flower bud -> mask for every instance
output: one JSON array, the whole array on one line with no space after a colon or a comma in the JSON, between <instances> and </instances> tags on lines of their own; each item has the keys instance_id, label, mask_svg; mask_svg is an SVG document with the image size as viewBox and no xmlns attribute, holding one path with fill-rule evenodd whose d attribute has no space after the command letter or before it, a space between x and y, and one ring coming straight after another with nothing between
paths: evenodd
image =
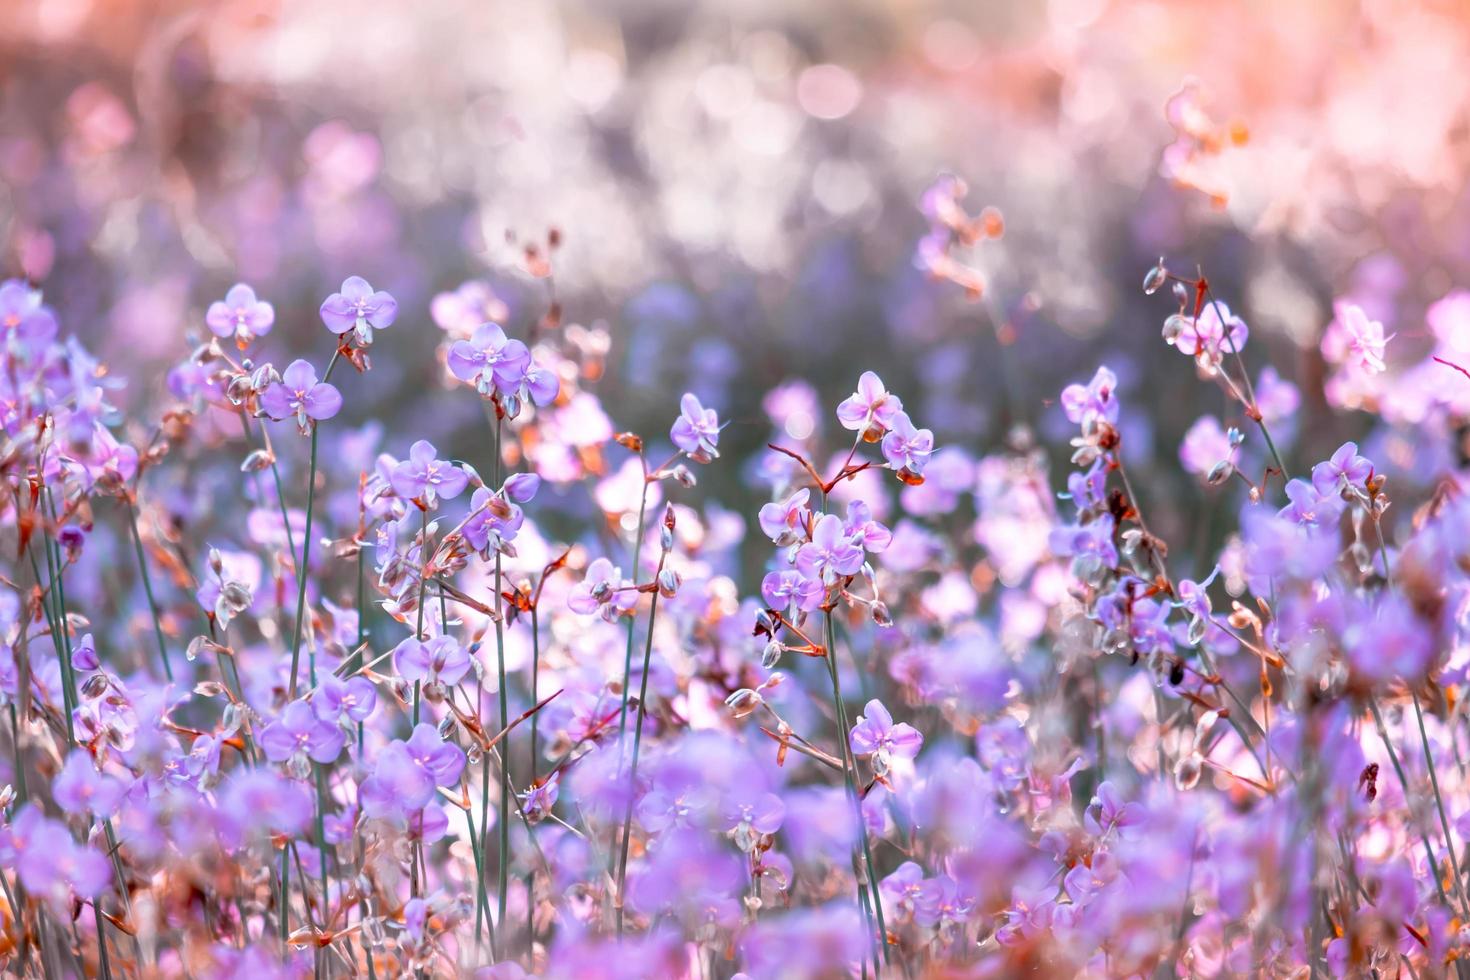
<instances>
[{"instance_id":1,"label":"flower bud","mask_svg":"<svg viewBox=\"0 0 1470 980\"><path fill-rule=\"evenodd\" d=\"M664 598L672 599L676 594L681 584L681 579L679 573L673 569L666 568L658 573L657 583L659 592Z\"/></svg>"},{"instance_id":2,"label":"flower bud","mask_svg":"<svg viewBox=\"0 0 1470 980\"><path fill-rule=\"evenodd\" d=\"M1211 469L1207 477L1207 483L1212 486L1217 486L1227 481L1234 475L1235 465L1229 460L1222 460Z\"/></svg>"},{"instance_id":3,"label":"flower bud","mask_svg":"<svg viewBox=\"0 0 1470 980\"><path fill-rule=\"evenodd\" d=\"M743 718L755 711L763 702L762 696L757 692L748 688L742 688L729 696L725 701L726 706L730 708L736 718Z\"/></svg>"},{"instance_id":4,"label":"flower bud","mask_svg":"<svg viewBox=\"0 0 1470 980\"><path fill-rule=\"evenodd\" d=\"M245 473L253 473L260 472L268 468L274 461L274 455L267 449L257 449L248 454L240 465L240 472Z\"/></svg>"},{"instance_id":5,"label":"flower bud","mask_svg":"<svg viewBox=\"0 0 1470 980\"><path fill-rule=\"evenodd\" d=\"M679 464L674 467L670 472L673 479L686 489L693 488L697 482L696 477L687 465Z\"/></svg>"},{"instance_id":6,"label":"flower bud","mask_svg":"<svg viewBox=\"0 0 1470 980\"><path fill-rule=\"evenodd\" d=\"M893 621L886 604L880 601L874 601L870 608L871 618L876 625L883 628L889 628L893 626Z\"/></svg>"},{"instance_id":7,"label":"flower bud","mask_svg":"<svg viewBox=\"0 0 1470 980\"><path fill-rule=\"evenodd\" d=\"M1164 263L1164 258L1161 256L1157 264L1147 272L1143 282L1143 290L1146 295L1153 295L1168 281L1168 273Z\"/></svg>"},{"instance_id":8,"label":"flower bud","mask_svg":"<svg viewBox=\"0 0 1470 980\"><path fill-rule=\"evenodd\" d=\"M761 664L764 669L769 670L773 669L779 662L784 650L783 646L779 641L771 640L764 648L761 660Z\"/></svg>"}]
</instances>

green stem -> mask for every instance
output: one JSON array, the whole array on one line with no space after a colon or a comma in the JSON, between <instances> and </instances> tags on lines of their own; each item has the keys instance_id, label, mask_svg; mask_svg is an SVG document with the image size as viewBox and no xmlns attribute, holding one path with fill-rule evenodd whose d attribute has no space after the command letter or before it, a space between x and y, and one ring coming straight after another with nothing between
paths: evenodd
<instances>
[{"instance_id":1,"label":"green stem","mask_svg":"<svg viewBox=\"0 0 1470 980\"><path fill-rule=\"evenodd\" d=\"M646 717L647 691L654 631L659 594L656 589L652 594L640 685L640 691L629 781L629 791L623 822L616 886L616 905L615 909L617 934L620 939L624 932L625 887L628 856L630 847L631 825L644 722Z\"/></svg>"},{"instance_id":2,"label":"green stem","mask_svg":"<svg viewBox=\"0 0 1470 980\"><path fill-rule=\"evenodd\" d=\"M310 438L310 456L308 472L304 538L300 562L296 568L298 583L298 597L293 639L289 692L289 699L294 700L297 694L300 653L306 615L306 596L309 558L311 543L318 450L319 423L314 421Z\"/></svg>"},{"instance_id":3,"label":"green stem","mask_svg":"<svg viewBox=\"0 0 1470 980\"><path fill-rule=\"evenodd\" d=\"M631 680L631 670L636 614L628 617L626 632L625 657L619 715L619 741L621 746L625 739L628 697ZM644 533L649 483L645 476L640 502L632 559L631 578L637 582Z\"/></svg>"},{"instance_id":4,"label":"green stem","mask_svg":"<svg viewBox=\"0 0 1470 980\"><path fill-rule=\"evenodd\" d=\"M138 525L136 507L132 497L125 495L124 499L128 512L130 527L141 578L149 605L161 661L168 681L173 681L174 677L161 624L160 612L153 589Z\"/></svg>"}]
</instances>

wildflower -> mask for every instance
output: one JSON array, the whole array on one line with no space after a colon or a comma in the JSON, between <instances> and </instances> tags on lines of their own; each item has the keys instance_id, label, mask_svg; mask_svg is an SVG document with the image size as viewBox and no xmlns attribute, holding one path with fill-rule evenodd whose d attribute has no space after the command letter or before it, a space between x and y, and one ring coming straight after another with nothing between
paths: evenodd
<instances>
[{"instance_id":1,"label":"wildflower","mask_svg":"<svg viewBox=\"0 0 1470 980\"><path fill-rule=\"evenodd\" d=\"M804 576L830 584L839 577L855 575L863 564L863 550L845 535L842 519L836 515L825 514L818 519L814 526L811 540L799 548L796 558L797 567Z\"/></svg>"},{"instance_id":2,"label":"wildflower","mask_svg":"<svg viewBox=\"0 0 1470 980\"><path fill-rule=\"evenodd\" d=\"M464 752L453 744L444 742L431 724L418 724L407 741L394 740L379 751L373 772L360 788L360 799L364 812L370 816L407 822L411 813L421 810L431 802L438 786L448 787L457 783L466 763Z\"/></svg>"},{"instance_id":3,"label":"wildflower","mask_svg":"<svg viewBox=\"0 0 1470 980\"><path fill-rule=\"evenodd\" d=\"M856 392L841 403L837 410L837 416L844 428L861 433L866 442L877 442L893 427L897 418L903 411L901 399L887 391L878 375L866 370L860 377Z\"/></svg>"},{"instance_id":4,"label":"wildflower","mask_svg":"<svg viewBox=\"0 0 1470 980\"><path fill-rule=\"evenodd\" d=\"M54 313L42 303L42 293L20 280L11 279L0 283L0 338L4 341L6 348L14 352L32 355L38 353L53 341L59 329Z\"/></svg>"},{"instance_id":5,"label":"wildflower","mask_svg":"<svg viewBox=\"0 0 1470 980\"><path fill-rule=\"evenodd\" d=\"M1384 358L1387 343L1393 336L1385 336L1383 323L1369 319L1366 312L1356 304L1339 302L1336 311L1338 324L1346 335L1347 352L1353 359L1353 363L1369 375L1381 373L1386 369Z\"/></svg>"},{"instance_id":6,"label":"wildflower","mask_svg":"<svg viewBox=\"0 0 1470 980\"><path fill-rule=\"evenodd\" d=\"M560 781L560 772L553 772L546 778L537 782L521 795L523 811L528 821L534 824L540 822L552 813L559 795Z\"/></svg>"},{"instance_id":7,"label":"wildflower","mask_svg":"<svg viewBox=\"0 0 1470 980\"><path fill-rule=\"evenodd\" d=\"M875 768L880 775L888 770L888 761L893 757L912 759L917 755L923 743L923 735L906 723L894 723L891 714L881 702L875 699L868 702L857 722L851 729L849 740L853 753L874 756Z\"/></svg>"},{"instance_id":8,"label":"wildflower","mask_svg":"<svg viewBox=\"0 0 1470 980\"><path fill-rule=\"evenodd\" d=\"M498 324L487 322L476 328L470 340L456 341L450 348L447 365L456 378L475 387L482 397L488 398L498 393L513 394L525 379L531 360L530 352L522 341L509 338Z\"/></svg>"},{"instance_id":9,"label":"wildflower","mask_svg":"<svg viewBox=\"0 0 1470 980\"><path fill-rule=\"evenodd\" d=\"M582 581L572 591L567 604L573 611L586 615L597 611L610 622L616 620L620 614L635 608L638 594L627 586L632 584L623 579L621 570L613 565L608 559L600 557L589 564Z\"/></svg>"},{"instance_id":10,"label":"wildflower","mask_svg":"<svg viewBox=\"0 0 1470 980\"><path fill-rule=\"evenodd\" d=\"M1362 488L1374 471L1372 462L1357 453L1357 443L1349 441L1343 444L1328 460L1314 465L1311 475L1312 483L1321 496L1338 495L1346 488Z\"/></svg>"},{"instance_id":11,"label":"wildflower","mask_svg":"<svg viewBox=\"0 0 1470 980\"><path fill-rule=\"evenodd\" d=\"M681 412L671 428L670 437L679 449L697 462L706 463L719 456L717 448L720 430L718 417L714 409L705 408L694 394L685 392L680 401Z\"/></svg>"},{"instance_id":12,"label":"wildflower","mask_svg":"<svg viewBox=\"0 0 1470 980\"><path fill-rule=\"evenodd\" d=\"M761 592L767 606L789 615L792 611L811 612L817 609L825 595L825 590L819 580L788 569L769 573L762 580Z\"/></svg>"},{"instance_id":13,"label":"wildflower","mask_svg":"<svg viewBox=\"0 0 1470 980\"><path fill-rule=\"evenodd\" d=\"M243 350L255 339L266 336L272 329L275 318L273 306L267 302L258 300L254 290L247 284L236 284L227 293L223 301L215 301L209 307L206 314L206 324L213 334L222 339L233 338L239 348Z\"/></svg>"},{"instance_id":14,"label":"wildflower","mask_svg":"<svg viewBox=\"0 0 1470 980\"><path fill-rule=\"evenodd\" d=\"M778 546L792 545L804 539L812 521L811 512L807 506L810 498L810 489L802 488L793 493L783 501L767 503L760 508L758 518L761 529Z\"/></svg>"},{"instance_id":15,"label":"wildflower","mask_svg":"<svg viewBox=\"0 0 1470 980\"><path fill-rule=\"evenodd\" d=\"M1197 317L1181 317L1180 329L1168 338L1168 342L1182 353L1195 359L1202 368L1210 369L1217 368L1225 353L1238 353L1244 349L1249 333L1244 321L1232 314L1228 306L1222 302L1212 301L1205 304Z\"/></svg>"},{"instance_id":16,"label":"wildflower","mask_svg":"<svg viewBox=\"0 0 1470 980\"><path fill-rule=\"evenodd\" d=\"M270 385L260 394L260 406L269 417L278 421L294 417L301 433L306 436L310 431L311 423L330 419L338 413L342 404L341 395L335 386L318 380L313 366L305 360L299 359L292 362L282 374L280 381Z\"/></svg>"},{"instance_id":17,"label":"wildflower","mask_svg":"<svg viewBox=\"0 0 1470 980\"><path fill-rule=\"evenodd\" d=\"M361 676L353 676L344 681L331 672L324 676L312 699L312 706L318 718L331 723L347 722L362 723L372 715L377 703L377 690L371 681Z\"/></svg>"},{"instance_id":18,"label":"wildflower","mask_svg":"<svg viewBox=\"0 0 1470 980\"><path fill-rule=\"evenodd\" d=\"M393 491L403 498L418 501L428 510L437 506L438 499L454 499L467 487L468 479L463 469L449 461L437 459L434 445L423 439L415 441L410 448L409 458L395 465L389 474Z\"/></svg>"},{"instance_id":19,"label":"wildflower","mask_svg":"<svg viewBox=\"0 0 1470 980\"><path fill-rule=\"evenodd\" d=\"M1102 836L1118 831L1121 836L1130 836L1132 831L1146 821L1145 809L1139 804L1125 801L1115 785L1110 781L1104 780L1098 787L1084 814L1084 824L1093 835Z\"/></svg>"},{"instance_id":20,"label":"wildflower","mask_svg":"<svg viewBox=\"0 0 1470 980\"><path fill-rule=\"evenodd\" d=\"M370 346L374 330L386 329L395 321L398 309L397 302L388 292L373 290L370 284L361 277L353 276L343 281L340 292L331 294L320 306L320 315L325 325L335 334L341 336L351 333L360 347Z\"/></svg>"},{"instance_id":21,"label":"wildflower","mask_svg":"<svg viewBox=\"0 0 1470 980\"><path fill-rule=\"evenodd\" d=\"M396 646L392 655L394 667L399 676L410 683L422 682L428 688L440 689L455 686L471 669L470 655L450 636L440 636L425 642L412 638L405 639Z\"/></svg>"},{"instance_id":22,"label":"wildflower","mask_svg":"<svg viewBox=\"0 0 1470 980\"><path fill-rule=\"evenodd\" d=\"M123 798L125 787L120 780L100 772L87 752L73 749L52 785L53 798L65 813L76 815L84 812L101 819L108 819L115 813Z\"/></svg>"},{"instance_id":23,"label":"wildflower","mask_svg":"<svg viewBox=\"0 0 1470 980\"><path fill-rule=\"evenodd\" d=\"M1102 422L1112 427L1117 425L1119 407L1116 395L1117 379L1115 374L1106 367L1099 367L1088 385L1073 384L1066 387L1061 394L1061 403L1066 416L1069 421L1080 425L1085 435L1091 432Z\"/></svg>"},{"instance_id":24,"label":"wildflower","mask_svg":"<svg viewBox=\"0 0 1470 980\"><path fill-rule=\"evenodd\" d=\"M293 775L303 778L309 770L308 759L324 765L335 761L344 745L344 735L341 727L323 721L303 699L289 703L280 716L265 726L260 732L259 743L267 758L272 762L285 763Z\"/></svg>"},{"instance_id":25,"label":"wildflower","mask_svg":"<svg viewBox=\"0 0 1470 980\"><path fill-rule=\"evenodd\" d=\"M881 441L881 450L889 466L899 472L899 477L907 482L919 483L933 449L934 440L931 430L916 428L906 413L900 411L894 418L892 427Z\"/></svg>"}]
</instances>

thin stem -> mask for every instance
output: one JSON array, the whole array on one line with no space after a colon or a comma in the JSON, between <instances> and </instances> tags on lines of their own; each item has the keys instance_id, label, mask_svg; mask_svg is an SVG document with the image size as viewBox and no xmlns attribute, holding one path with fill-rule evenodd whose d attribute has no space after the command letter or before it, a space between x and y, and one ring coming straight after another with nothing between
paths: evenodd
<instances>
[{"instance_id":1,"label":"thin stem","mask_svg":"<svg viewBox=\"0 0 1470 980\"><path fill-rule=\"evenodd\" d=\"M1368 704L1381 740L1385 747L1404 793L1410 817L1414 822L1412 796L1405 772L1391 741L1376 700L1370 697ZM1455 910L1443 888L1437 862L1427 834L1422 827L1418 828L1428 863L1430 874L1434 881L1441 902L1453 913Z\"/></svg>"},{"instance_id":2,"label":"thin stem","mask_svg":"<svg viewBox=\"0 0 1470 980\"><path fill-rule=\"evenodd\" d=\"M160 612L153 589L139 530L135 503L131 495L124 494L125 505L128 512L130 527L141 578L149 605L161 661L168 681L173 681L174 677L161 624Z\"/></svg>"},{"instance_id":3,"label":"thin stem","mask_svg":"<svg viewBox=\"0 0 1470 980\"><path fill-rule=\"evenodd\" d=\"M298 583L298 596L292 650L289 692L289 699L294 700L297 694L300 651L306 615L306 602L307 576L311 545L318 449L319 423L313 421L310 439L310 458L308 471L306 508L304 536L300 562L296 568Z\"/></svg>"},{"instance_id":4,"label":"thin stem","mask_svg":"<svg viewBox=\"0 0 1470 980\"><path fill-rule=\"evenodd\" d=\"M629 792L624 816L617 873L615 910L617 934L620 939L624 932L625 885L631 833L631 825L644 722L646 717L647 689L659 593L656 589L652 594L640 685L640 690L629 780Z\"/></svg>"},{"instance_id":5,"label":"thin stem","mask_svg":"<svg viewBox=\"0 0 1470 980\"><path fill-rule=\"evenodd\" d=\"M631 673L633 642L636 620L636 615L628 617L626 632L625 657L619 713L619 741L621 746L625 738L628 697L631 680ZM650 484L645 473L644 482L640 499L639 511L635 534L630 577L637 582L645 525L648 492Z\"/></svg>"},{"instance_id":6,"label":"thin stem","mask_svg":"<svg viewBox=\"0 0 1470 980\"><path fill-rule=\"evenodd\" d=\"M499 818L499 863L497 881L497 920L504 926L507 907L510 857L509 848L510 785L509 762L509 734L501 747ZM495 586L494 609L500 727L503 732L509 726L509 713L504 641L502 581L503 575L501 553L497 550L495 558L494 577ZM497 408L494 429L494 483L497 487L501 485L503 421Z\"/></svg>"}]
</instances>

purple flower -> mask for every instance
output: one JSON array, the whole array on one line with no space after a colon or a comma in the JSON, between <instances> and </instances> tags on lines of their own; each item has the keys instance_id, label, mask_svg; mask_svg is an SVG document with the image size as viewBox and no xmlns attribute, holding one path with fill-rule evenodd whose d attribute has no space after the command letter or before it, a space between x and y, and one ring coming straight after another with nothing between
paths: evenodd
<instances>
[{"instance_id":1,"label":"purple flower","mask_svg":"<svg viewBox=\"0 0 1470 980\"><path fill-rule=\"evenodd\" d=\"M387 744L378 754L373 774L361 785L360 796L364 812L373 817L405 821L432 802L437 787L457 784L466 763L464 752L457 746L442 740L432 724L418 724L408 741L396 740Z\"/></svg>"},{"instance_id":2,"label":"purple flower","mask_svg":"<svg viewBox=\"0 0 1470 980\"><path fill-rule=\"evenodd\" d=\"M812 534L812 540L801 546L797 553L796 562L798 568L804 576L830 584L839 577L853 575L861 568L864 558L863 550L844 535L844 529L842 519L833 514L824 514L815 523Z\"/></svg>"},{"instance_id":3,"label":"purple flower","mask_svg":"<svg viewBox=\"0 0 1470 980\"><path fill-rule=\"evenodd\" d=\"M1117 566L1119 558L1113 538L1114 520L1111 514L1105 513L1085 524L1062 525L1055 528L1049 533L1048 546L1055 556L1073 558L1080 577L1087 578L1083 570L1098 566L1105 568L1113 568Z\"/></svg>"},{"instance_id":4,"label":"purple flower","mask_svg":"<svg viewBox=\"0 0 1470 980\"><path fill-rule=\"evenodd\" d=\"M860 543L861 547L868 552L875 554L881 553L887 549L892 540L892 533L887 526L873 519L871 509L863 500L851 500L848 506L847 519L844 525L844 533L853 540Z\"/></svg>"},{"instance_id":5,"label":"purple flower","mask_svg":"<svg viewBox=\"0 0 1470 980\"><path fill-rule=\"evenodd\" d=\"M211 332L219 338L233 338L242 350L254 339L267 335L272 329L275 319L274 307L268 302L260 301L251 287L245 284L236 284L228 291L224 300L212 302L206 313L206 323Z\"/></svg>"},{"instance_id":6,"label":"purple flower","mask_svg":"<svg viewBox=\"0 0 1470 980\"><path fill-rule=\"evenodd\" d=\"M125 790L123 783L117 779L99 772L89 753L82 750L73 750L52 783L53 796L57 804L64 812L74 815L85 813L103 819L109 818L115 813L123 798Z\"/></svg>"},{"instance_id":7,"label":"purple flower","mask_svg":"<svg viewBox=\"0 0 1470 980\"><path fill-rule=\"evenodd\" d=\"M865 371L860 377L856 392L839 404L836 415L844 428L862 433L866 441L876 441L892 428L903 407L900 399L887 391L879 376L870 371Z\"/></svg>"},{"instance_id":8,"label":"purple flower","mask_svg":"<svg viewBox=\"0 0 1470 980\"><path fill-rule=\"evenodd\" d=\"M344 716L352 722L363 722L374 712L377 702L377 690L371 681L361 676L355 676L345 681L329 672L321 682L312 700L314 710L321 720L335 724L341 721Z\"/></svg>"},{"instance_id":9,"label":"purple flower","mask_svg":"<svg viewBox=\"0 0 1470 980\"><path fill-rule=\"evenodd\" d=\"M107 889L112 875L112 868L104 855L89 847L76 843L67 827L59 821L47 819L35 806L25 806L3 836L3 863L15 867L21 882L32 894L44 896L63 902L73 895L84 898L93 898Z\"/></svg>"},{"instance_id":10,"label":"purple flower","mask_svg":"<svg viewBox=\"0 0 1470 980\"><path fill-rule=\"evenodd\" d=\"M720 431L719 419L714 409L705 408L693 393L685 393L680 400L681 413L672 426L670 434L673 442L679 449L698 462L706 463L719 455L717 448Z\"/></svg>"},{"instance_id":11,"label":"purple flower","mask_svg":"<svg viewBox=\"0 0 1470 980\"><path fill-rule=\"evenodd\" d=\"M1313 485L1321 496L1339 496L1345 487L1362 488L1374 471L1372 462L1357 453L1357 443L1349 441L1343 444L1329 459L1314 466L1311 475Z\"/></svg>"},{"instance_id":12,"label":"purple flower","mask_svg":"<svg viewBox=\"0 0 1470 980\"><path fill-rule=\"evenodd\" d=\"M1180 329L1168 341L1182 353L1195 358L1203 365L1218 364L1225 353L1243 351L1248 337L1248 329L1243 320L1233 315L1226 304L1219 302L1207 302L1196 318L1183 317Z\"/></svg>"},{"instance_id":13,"label":"purple flower","mask_svg":"<svg viewBox=\"0 0 1470 980\"><path fill-rule=\"evenodd\" d=\"M236 770L224 787L218 810L222 817L224 837L235 847L248 838L273 835L295 836L311 822L314 810L313 798L302 783L284 778L265 768L243 768Z\"/></svg>"},{"instance_id":14,"label":"purple flower","mask_svg":"<svg viewBox=\"0 0 1470 980\"><path fill-rule=\"evenodd\" d=\"M0 283L0 338L10 350L35 354L52 342L59 329L54 313L42 303L42 293L20 280L13 279Z\"/></svg>"},{"instance_id":15,"label":"purple flower","mask_svg":"<svg viewBox=\"0 0 1470 980\"><path fill-rule=\"evenodd\" d=\"M422 682L427 685L455 686L471 669L470 656L460 644L450 636L440 636L424 642L411 638L405 639L393 650L392 659L396 672L409 683Z\"/></svg>"},{"instance_id":16,"label":"purple flower","mask_svg":"<svg viewBox=\"0 0 1470 980\"><path fill-rule=\"evenodd\" d=\"M1105 366L1100 366L1089 383L1085 386L1077 384L1070 385L1064 389L1061 395L1061 404L1068 420L1081 426L1083 432L1090 434L1101 422L1115 427L1118 419L1119 407L1116 395L1117 379L1115 374Z\"/></svg>"},{"instance_id":17,"label":"purple flower","mask_svg":"<svg viewBox=\"0 0 1470 980\"><path fill-rule=\"evenodd\" d=\"M373 290L370 284L361 277L353 276L343 281L340 291L329 296L321 305L320 314L325 325L336 335L352 333L360 346L368 346L372 343L373 330L387 328L395 321L398 309L396 300L387 292Z\"/></svg>"},{"instance_id":18,"label":"purple flower","mask_svg":"<svg viewBox=\"0 0 1470 980\"><path fill-rule=\"evenodd\" d=\"M1400 680L1412 686L1420 682L1433 662L1436 651L1435 636L1425 623L1417 617L1408 602L1391 592L1373 606L1355 608L1343 636L1343 645L1354 674L1376 685L1385 685Z\"/></svg>"},{"instance_id":19,"label":"purple flower","mask_svg":"<svg viewBox=\"0 0 1470 980\"><path fill-rule=\"evenodd\" d=\"M486 554L490 551L507 552L507 547L515 538L524 522L524 514L521 508L503 496L481 486L471 497L471 513L461 528L466 539L479 553Z\"/></svg>"},{"instance_id":20,"label":"purple flower","mask_svg":"<svg viewBox=\"0 0 1470 980\"><path fill-rule=\"evenodd\" d=\"M1130 836L1129 832L1146 821L1146 813L1141 805L1125 801L1112 781L1103 781L1097 788L1096 792L1084 814L1084 822L1090 832L1099 837L1117 830L1121 836Z\"/></svg>"},{"instance_id":21,"label":"purple flower","mask_svg":"<svg viewBox=\"0 0 1470 980\"><path fill-rule=\"evenodd\" d=\"M811 523L811 513L808 506L811 491L805 487L793 493L783 501L767 503L761 507L758 516L761 529L777 546L785 546L797 543L804 538Z\"/></svg>"},{"instance_id":22,"label":"purple flower","mask_svg":"<svg viewBox=\"0 0 1470 980\"><path fill-rule=\"evenodd\" d=\"M573 611L586 615L597 611L610 622L616 620L621 613L633 609L637 601L637 593L629 587L633 584L622 578L621 570L604 557L599 557L589 564L582 582L575 586L568 598L568 605Z\"/></svg>"},{"instance_id":23,"label":"purple flower","mask_svg":"<svg viewBox=\"0 0 1470 980\"><path fill-rule=\"evenodd\" d=\"M886 759L891 756L912 759L917 755L923 743L923 735L907 723L894 723L891 714L881 702L875 699L869 701L850 733L850 746L855 754L871 754L885 761L879 771L887 770Z\"/></svg>"},{"instance_id":24,"label":"purple flower","mask_svg":"<svg viewBox=\"0 0 1470 980\"><path fill-rule=\"evenodd\" d=\"M271 418L278 421L294 417L302 434L308 434L311 428L308 420L321 421L334 417L341 409L342 399L337 388L325 382L319 382L313 366L306 360L299 359L292 362L281 375L281 381L271 385L261 394L259 400L262 410Z\"/></svg>"},{"instance_id":25,"label":"purple flower","mask_svg":"<svg viewBox=\"0 0 1470 980\"><path fill-rule=\"evenodd\" d=\"M1289 503L1278 511L1279 516L1305 527L1313 527L1334 523L1343 511L1344 501L1335 489L1324 494L1315 484L1299 479L1292 479L1284 486ZM1328 465L1324 463L1319 468Z\"/></svg>"},{"instance_id":26,"label":"purple flower","mask_svg":"<svg viewBox=\"0 0 1470 980\"><path fill-rule=\"evenodd\" d=\"M881 450L890 467L898 471L902 479L906 475L914 477L921 476L933 450L934 440L932 432L928 429L917 429L905 412L897 412L894 417L891 428L881 441Z\"/></svg>"},{"instance_id":27,"label":"purple flower","mask_svg":"<svg viewBox=\"0 0 1470 980\"><path fill-rule=\"evenodd\" d=\"M478 327L469 341L458 341L451 346L448 358L449 369L456 378L475 387L483 397L488 398L497 393L514 394L525 379L531 360L531 355L525 344L518 340L508 338L503 329L495 323L484 323ZM553 389L549 401L556 397Z\"/></svg>"},{"instance_id":28,"label":"purple flower","mask_svg":"<svg viewBox=\"0 0 1470 980\"><path fill-rule=\"evenodd\" d=\"M344 744L345 736L340 726L322 720L305 700L297 700L288 704L280 716L262 729L258 740L268 759L277 763L287 763L294 776L303 776L310 770L305 761L307 757L320 764L327 764L336 760Z\"/></svg>"},{"instance_id":29,"label":"purple flower","mask_svg":"<svg viewBox=\"0 0 1470 980\"><path fill-rule=\"evenodd\" d=\"M785 802L778 796L769 792L752 790L743 785L726 801L721 814L725 832L733 838L740 850L749 853L763 836L775 834L780 828L785 818L787 808Z\"/></svg>"},{"instance_id":30,"label":"purple flower","mask_svg":"<svg viewBox=\"0 0 1470 980\"><path fill-rule=\"evenodd\" d=\"M437 498L454 499L468 486L468 478L462 469L449 461L437 459L435 447L426 440L417 440L410 448L409 458L395 465L390 472L390 479L394 492L403 498L421 501L430 510L437 505Z\"/></svg>"},{"instance_id":31,"label":"purple flower","mask_svg":"<svg viewBox=\"0 0 1470 980\"><path fill-rule=\"evenodd\" d=\"M817 579L807 577L796 571L787 569L768 573L763 579L761 588L762 596L768 607L790 615L793 609L803 612L811 612L818 608L825 594L825 589Z\"/></svg>"},{"instance_id":32,"label":"purple flower","mask_svg":"<svg viewBox=\"0 0 1470 980\"><path fill-rule=\"evenodd\" d=\"M1204 478L1212 473L1217 464L1231 459L1234 453L1234 442L1213 415L1205 415L1196 420L1187 432L1180 446L1179 456L1185 470Z\"/></svg>"},{"instance_id":33,"label":"purple flower","mask_svg":"<svg viewBox=\"0 0 1470 980\"><path fill-rule=\"evenodd\" d=\"M1393 336L1385 336L1383 324L1370 318L1359 305L1339 301L1336 308L1337 322L1347 337L1347 353L1352 356L1354 364L1370 375L1381 373L1387 368L1384 359L1387 341Z\"/></svg>"},{"instance_id":34,"label":"purple flower","mask_svg":"<svg viewBox=\"0 0 1470 980\"><path fill-rule=\"evenodd\" d=\"M1173 638L1168 623L1169 606L1151 598L1142 598L1131 601L1128 620L1130 637L1133 647L1138 653L1146 656L1155 652L1167 652L1173 650Z\"/></svg>"},{"instance_id":35,"label":"purple flower","mask_svg":"<svg viewBox=\"0 0 1470 980\"><path fill-rule=\"evenodd\" d=\"M552 813L559 795L560 781L560 772L556 771L521 794L523 812L530 823L538 823Z\"/></svg>"}]
</instances>

